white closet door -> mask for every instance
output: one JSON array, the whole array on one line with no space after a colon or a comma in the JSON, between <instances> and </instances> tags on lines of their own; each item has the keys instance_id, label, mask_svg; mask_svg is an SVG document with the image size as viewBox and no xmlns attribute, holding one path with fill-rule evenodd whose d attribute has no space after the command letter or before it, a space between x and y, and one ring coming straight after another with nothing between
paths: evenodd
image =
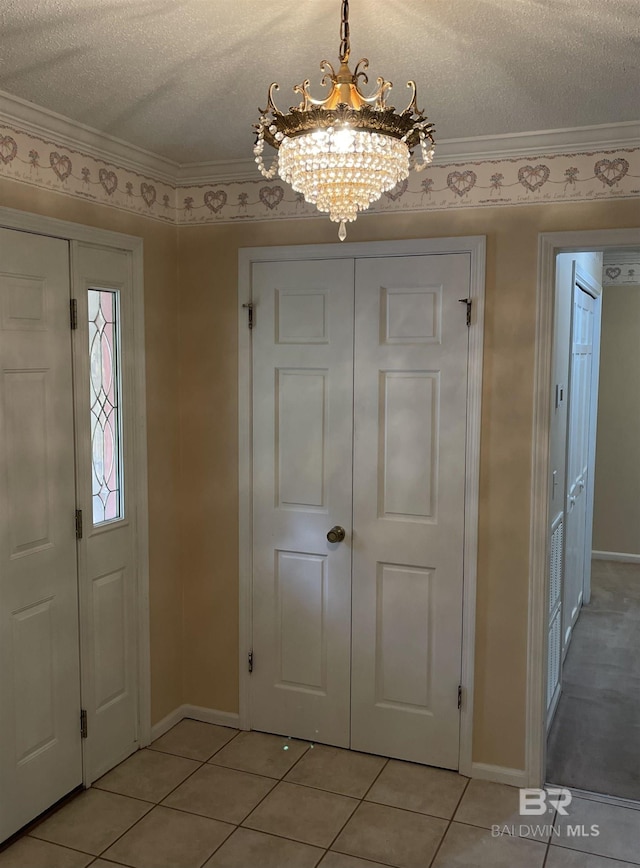
<instances>
[{"instance_id":1,"label":"white closet door","mask_svg":"<svg viewBox=\"0 0 640 868\"><path fill-rule=\"evenodd\" d=\"M465 306L458 301L468 295L471 259L465 254L358 260L356 266L355 397L352 679L352 748L448 768L458 768L459 742L458 689L461 667L468 330Z\"/></svg>"},{"instance_id":2,"label":"white closet door","mask_svg":"<svg viewBox=\"0 0 640 868\"><path fill-rule=\"evenodd\" d=\"M349 738L351 604L352 426L353 414L353 260L260 263L253 266L255 321L253 332L253 456L254 506L253 639L254 667L251 684L251 728L347 747ZM345 528L345 541L331 544L326 534L335 524Z\"/></svg>"},{"instance_id":3,"label":"white closet door","mask_svg":"<svg viewBox=\"0 0 640 868\"><path fill-rule=\"evenodd\" d=\"M69 252L67 242L10 230L0 230L0 490L2 519L0 525L0 777L2 792L0 803L0 842L81 783L80 696L77 569L75 527L74 427L73 422L71 340L69 313Z\"/></svg>"},{"instance_id":4,"label":"white closet door","mask_svg":"<svg viewBox=\"0 0 640 868\"><path fill-rule=\"evenodd\" d=\"M579 615L582 604L585 554L587 488L593 483L589 478L589 436L595 300L576 284L574 288L573 303L569 393L569 419L567 443L566 557L563 590L563 656L567 652L573 627Z\"/></svg>"}]
</instances>

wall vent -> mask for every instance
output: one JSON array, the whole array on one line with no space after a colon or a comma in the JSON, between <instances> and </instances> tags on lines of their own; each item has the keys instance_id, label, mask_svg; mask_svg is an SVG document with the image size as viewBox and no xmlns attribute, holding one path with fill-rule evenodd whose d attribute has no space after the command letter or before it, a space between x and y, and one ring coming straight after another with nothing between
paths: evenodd
<instances>
[{"instance_id":1,"label":"wall vent","mask_svg":"<svg viewBox=\"0 0 640 868\"><path fill-rule=\"evenodd\" d=\"M551 620L559 603L561 598L562 582L563 560L564 530L563 516L561 513L557 518L552 526L551 542L550 549L550 571L549 594L549 615Z\"/></svg>"}]
</instances>

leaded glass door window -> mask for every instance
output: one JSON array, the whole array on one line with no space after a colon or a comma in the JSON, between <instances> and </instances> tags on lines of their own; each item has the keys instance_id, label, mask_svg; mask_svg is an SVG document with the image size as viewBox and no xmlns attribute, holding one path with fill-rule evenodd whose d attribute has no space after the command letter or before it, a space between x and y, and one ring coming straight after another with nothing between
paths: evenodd
<instances>
[{"instance_id":1,"label":"leaded glass door window","mask_svg":"<svg viewBox=\"0 0 640 868\"><path fill-rule=\"evenodd\" d=\"M97 525L124 518L122 442L120 345L119 300L117 290L88 289L88 320L90 371L90 403L93 525Z\"/></svg>"}]
</instances>

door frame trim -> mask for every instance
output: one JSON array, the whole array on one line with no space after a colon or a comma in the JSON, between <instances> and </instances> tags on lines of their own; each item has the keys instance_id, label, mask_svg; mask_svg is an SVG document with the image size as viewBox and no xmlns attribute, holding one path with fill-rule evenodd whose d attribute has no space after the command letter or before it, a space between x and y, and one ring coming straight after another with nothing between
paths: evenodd
<instances>
[{"instance_id":1,"label":"door frame trim","mask_svg":"<svg viewBox=\"0 0 640 868\"><path fill-rule=\"evenodd\" d=\"M289 260L362 258L438 254L468 253L470 257L470 297L473 303L469 334L465 492L465 517L461 681L463 692L460 727L459 772L472 776L473 711L478 530L481 413L483 357L486 236L464 237L269 247L240 248L238 260L238 317L239 533L239 724L242 729L250 729L250 684L247 661L252 639L252 436L251 432L252 412L252 352L251 335L243 305L251 302L251 277L253 263Z\"/></svg>"},{"instance_id":2,"label":"door frame trim","mask_svg":"<svg viewBox=\"0 0 640 868\"><path fill-rule=\"evenodd\" d=\"M595 495L595 466L596 456L598 393L599 382L601 327L603 295L603 286L593 282L592 278L576 263L575 276L575 282L594 299L594 322L591 375L589 384L590 408L588 425L589 431L589 449L588 466L592 471L587 497L586 512L585 557L589 557L588 569L585 569L582 586L583 598L583 605L590 603L591 591L591 560Z\"/></svg>"},{"instance_id":3,"label":"door frame trim","mask_svg":"<svg viewBox=\"0 0 640 868\"><path fill-rule=\"evenodd\" d=\"M538 261L532 435L532 472L530 514L530 539L525 746L526 754L526 787L542 787L546 778L546 741L547 637L548 633L547 606L549 575L548 546L549 542L550 436L552 389L552 360L554 335L555 263L557 254L565 252L590 252L622 247L640 247L640 227L627 229L610 229L541 233L538 242Z\"/></svg>"},{"instance_id":4,"label":"door frame trim","mask_svg":"<svg viewBox=\"0 0 640 868\"><path fill-rule=\"evenodd\" d=\"M131 380L133 391L132 401L135 408L133 423L133 462L132 485L136 502L136 531L134 547L136 568L135 614L137 650L138 718L138 742L141 747L151 743L149 587L148 497L145 344L143 242L142 238L0 206L0 227L52 237L71 242L78 241L128 251L132 256L133 366L135 373ZM87 770L83 761L83 776Z\"/></svg>"}]
</instances>

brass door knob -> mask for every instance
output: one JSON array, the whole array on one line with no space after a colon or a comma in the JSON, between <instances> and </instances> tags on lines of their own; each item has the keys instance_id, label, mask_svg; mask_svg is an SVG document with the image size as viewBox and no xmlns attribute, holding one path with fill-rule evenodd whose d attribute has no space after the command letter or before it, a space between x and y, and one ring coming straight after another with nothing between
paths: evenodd
<instances>
[{"instance_id":1,"label":"brass door knob","mask_svg":"<svg viewBox=\"0 0 640 868\"><path fill-rule=\"evenodd\" d=\"M337 543L343 541L345 538L345 531L343 527L336 525L327 533L327 540L331 543Z\"/></svg>"}]
</instances>

